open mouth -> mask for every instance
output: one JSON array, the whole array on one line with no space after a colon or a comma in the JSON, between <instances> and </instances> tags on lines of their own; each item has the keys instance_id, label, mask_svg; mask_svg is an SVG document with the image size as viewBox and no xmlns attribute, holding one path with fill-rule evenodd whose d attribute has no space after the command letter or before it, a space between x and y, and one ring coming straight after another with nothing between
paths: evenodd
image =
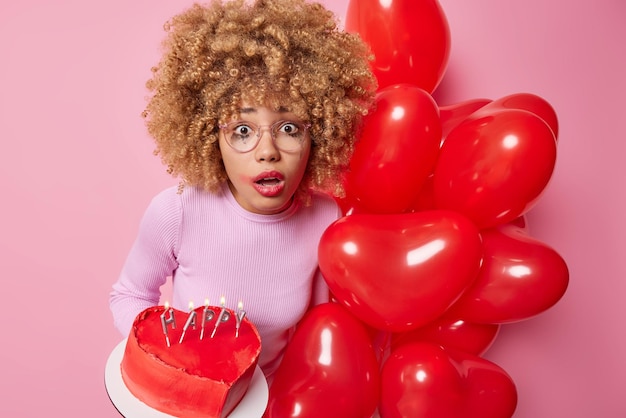
<instances>
[{"instance_id":1,"label":"open mouth","mask_svg":"<svg viewBox=\"0 0 626 418\"><path fill-rule=\"evenodd\" d=\"M276 177L265 177L267 178L262 178L255 181L255 183L259 185L268 187L275 186L281 183L282 180Z\"/></svg>"},{"instance_id":2,"label":"open mouth","mask_svg":"<svg viewBox=\"0 0 626 418\"><path fill-rule=\"evenodd\" d=\"M281 194L285 186L284 176L280 172L274 171L270 171L262 173L253 179L253 185L256 190L262 195L266 197L273 197L277 196Z\"/></svg>"}]
</instances>

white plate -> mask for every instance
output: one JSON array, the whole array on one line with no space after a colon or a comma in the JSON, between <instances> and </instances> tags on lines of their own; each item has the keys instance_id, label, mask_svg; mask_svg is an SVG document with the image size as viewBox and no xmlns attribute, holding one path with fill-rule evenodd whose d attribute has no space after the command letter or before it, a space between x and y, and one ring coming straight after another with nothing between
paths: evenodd
<instances>
[{"instance_id":1,"label":"white plate","mask_svg":"<svg viewBox=\"0 0 626 418\"><path fill-rule=\"evenodd\" d=\"M122 378L120 366L125 348L126 339L117 345L110 354L105 367L105 386L109 397L118 411L126 418L163 418L172 416L156 410L150 407L139 400L128 390ZM268 400L268 386L265 378L258 365L253 375L249 388L242 400L227 418L261 418L265 410Z\"/></svg>"}]
</instances>

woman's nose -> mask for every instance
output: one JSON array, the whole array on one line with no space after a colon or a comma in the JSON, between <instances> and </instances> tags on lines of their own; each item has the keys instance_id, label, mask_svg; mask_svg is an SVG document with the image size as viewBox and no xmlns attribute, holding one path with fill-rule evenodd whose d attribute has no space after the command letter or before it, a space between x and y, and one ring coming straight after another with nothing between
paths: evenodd
<instances>
[{"instance_id":1,"label":"woman's nose","mask_svg":"<svg viewBox=\"0 0 626 418\"><path fill-rule=\"evenodd\" d=\"M255 150L257 161L275 161L280 159L280 153L274 142L270 129L265 127L260 129L259 136L260 134L259 142Z\"/></svg>"}]
</instances>

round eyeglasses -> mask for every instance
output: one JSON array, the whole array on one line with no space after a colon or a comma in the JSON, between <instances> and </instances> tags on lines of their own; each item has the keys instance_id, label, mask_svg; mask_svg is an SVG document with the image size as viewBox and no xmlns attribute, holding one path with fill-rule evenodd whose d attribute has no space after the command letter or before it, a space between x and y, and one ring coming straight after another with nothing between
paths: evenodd
<instances>
[{"instance_id":1,"label":"round eyeglasses","mask_svg":"<svg viewBox=\"0 0 626 418\"><path fill-rule=\"evenodd\" d=\"M258 145L262 132L262 128L268 128L274 144L280 150L286 152L293 152L301 150L306 138L308 129L312 125L286 120L281 120L269 125L260 126L248 121L237 121L226 124L218 125L223 132L227 143L236 151L243 153L251 151Z\"/></svg>"}]
</instances>

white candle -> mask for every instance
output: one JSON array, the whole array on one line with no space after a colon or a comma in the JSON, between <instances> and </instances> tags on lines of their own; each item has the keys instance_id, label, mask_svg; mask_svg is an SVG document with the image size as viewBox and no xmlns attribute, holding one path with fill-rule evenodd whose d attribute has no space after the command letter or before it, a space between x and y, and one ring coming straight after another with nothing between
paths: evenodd
<instances>
[{"instance_id":1,"label":"white candle","mask_svg":"<svg viewBox=\"0 0 626 418\"><path fill-rule=\"evenodd\" d=\"M243 305L242 301L239 301L238 306L238 310L236 316L236 338L238 338L239 334L239 330L242 322L246 314L246 313L243 309Z\"/></svg>"},{"instance_id":2,"label":"white candle","mask_svg":"<svg viewBox=\"0 0 626 418\"><path fill-rule=\"evenodd\" d=\"M169 307L169 303L166 301L164 305L164 312L160 316L163 332L165 336L167 345L169 347L171 346L170 343L168 331L168 325L172 323L172 328L175 329L176 328L176 324L173 309ZM167 314L169 314L169 318L166 317Z\"/></svg>"},{"instance_id":3,"label":"white candle","mask_svg":"<svg viewBox=\"0 0 626 418\"><path fill-rule=\"evenodd\" d=\"M200 337L201 340L203 340L206 322L212 320L215 315L215 311L213 309L209 309L209 298L205 299L205 304L203 312L202 327Z\"/></svg>"},{"instance_id":4,"label":"white candle","mask_svg":"<svg viewBox=\"0 0 626 418\"><path fill-rule=\"evenodd\" d=\"M213 338L216 332L219 325L223 322L227 322L230 318L230 314L227 310L225 306L225 299L223 295L220 300L221 306L221 310L219 315L216 321L213 331L211 335L211 338Z\"/></svg>"},{"instance_id":5,"label":"white candle","mask_svg":"<svg viewBox=\"0 0 626 418\"><path fill-rule=\"evenodd\" d=\"M196 320L197 314L194 309L193 301L189 301L189 309L190 313L186 322L183 328L183 331L179 340L179 345L183 341L185 334L188 328L192 325L195 330L196 322Z\"/></svg>"}]
</instances>

